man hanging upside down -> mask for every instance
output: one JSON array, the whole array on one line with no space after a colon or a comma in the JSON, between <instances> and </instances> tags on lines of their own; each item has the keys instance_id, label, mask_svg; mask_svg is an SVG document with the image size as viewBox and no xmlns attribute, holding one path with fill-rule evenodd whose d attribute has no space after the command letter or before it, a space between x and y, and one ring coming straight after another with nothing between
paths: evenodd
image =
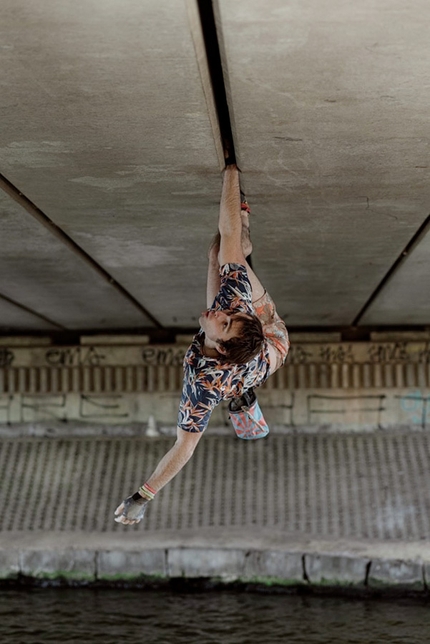
<instances>
[{"instance_id":1,"label":"man hanging upside down","mask_svg":"<svg viewBox=\"0 0 430 644\"><path fill-rule=\"evenodd\" d=\"M183 388L179 411L176 442L161 460L154 472L135 494L126 498L115 511L115 521L125 524L135 524L143 518L148 503L183 467L191 457L208 423L212 411L221 400L234 400L240 408L245 393L260 385L284 363L289 349L288 334L284 323L277 313L273 302L246 260L252 249L249 232L248 205L241 202L239 171L235 165L228 165L224 172L219 221L219 233L210 247L207 286L207 309L199 319L201 328L185 355Z\"/></svg>"}]
</instances>

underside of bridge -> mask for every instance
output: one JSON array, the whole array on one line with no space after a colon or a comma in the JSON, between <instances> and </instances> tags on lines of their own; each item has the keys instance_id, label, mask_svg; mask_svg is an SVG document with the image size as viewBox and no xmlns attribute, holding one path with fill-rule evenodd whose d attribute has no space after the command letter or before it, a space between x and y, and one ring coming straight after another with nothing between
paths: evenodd
<instances>
[{"instance_id":1,"label":"underside of bridge","mask_svg":"<svg viewBox=\"0 0 430 644\"><path fill-rule=\"evenodd\" d=\"M242 184L252 208L253 265L291 330L341 330L344 338L359 339L375 329L427 330L430 323L429 144L428 109L430 94L429 4L423 0L364 0L358 4L341 0L215 0L154 2L150 0L52 0L3 0L1 10L0 168L1 172L0 334L47 334L64 342L83 333L146 333L155 341L196 329L200 312L205 306L206 249L216 228L224 155L235 156L242 171Z\"/></svg>"}]
</instances>

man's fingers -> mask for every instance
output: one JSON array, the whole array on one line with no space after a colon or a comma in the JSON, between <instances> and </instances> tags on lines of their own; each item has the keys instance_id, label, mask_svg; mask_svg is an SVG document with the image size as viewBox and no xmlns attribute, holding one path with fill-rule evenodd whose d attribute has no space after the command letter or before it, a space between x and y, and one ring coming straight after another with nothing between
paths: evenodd
<instances>
[{"instance_id":1,"label":"man's fingers","mask_svg":"<svg viewBox=\"0 0 430 644\"><path fill-rule=\"evenodd\" d=\"M121 515L121 516L116 517L114 520L119 523L126 525L138 523L141 520L131 520Z\"/></svg>"},{"instance_id":2,"label":"man's fingers","mask_svg":"<svg viewBox=\"0 0 430 644\"><path fill-rule=\"evenodd\" d=\"M115 511L115 515L121 515L124 509L124 505L122 502L117 508Z\"/></svg>"},{"instance_id":3,"label":"man's fingers","mask_svg":"<svg viewBox=\"0 0 430 644\"><path fill-rule=\"evenodd\" d=\"M125 525L131 525L139 523L145 511L145 501L143 501L143 507L139 507L132 497L128 497L117 507L114 513L116 522L121 523Z\"/></svg>"},{"instance_id":4,"label":"man's fingers","mask_svg":"<svg viewBox=\"0 0 430 644\"><path fill-rule=\"evenodd\" d=\"M114 520L119 523L126 524L130 523L129 522L129 520L125 517L122 514L121 516L115 517L115 519Z\"/></svg>"}]
</instances>

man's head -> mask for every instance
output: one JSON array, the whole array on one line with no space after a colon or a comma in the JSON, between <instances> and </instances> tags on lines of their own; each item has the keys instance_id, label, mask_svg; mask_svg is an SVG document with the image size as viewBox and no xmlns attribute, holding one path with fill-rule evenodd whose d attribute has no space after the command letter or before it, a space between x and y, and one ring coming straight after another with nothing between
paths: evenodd
<instances>
[{"instance_id":1,"label":"man's head","mask_svg":"<svg viewBox=\"0 0 430 644\"><path fill-rule=\"evenodd\" d=\"M199 321L207 339L214 343L222 362L237 364L247 363L259 353L263 345L264 336L260 320L255 316L228 310L208 310L202 314Z\"/></svg>"}]
</instances>

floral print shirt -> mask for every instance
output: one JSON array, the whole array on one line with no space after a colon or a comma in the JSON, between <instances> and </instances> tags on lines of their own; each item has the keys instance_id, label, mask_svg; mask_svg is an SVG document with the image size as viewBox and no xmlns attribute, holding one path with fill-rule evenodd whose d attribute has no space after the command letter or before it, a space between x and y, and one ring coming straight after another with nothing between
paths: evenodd
<instances>
[{"instance_id":1,"label":"floral print shirt","mask_svg":"<svg viewBox=\"0 0 430 644\"><path fill-rule=\"evenodd\" d=\"M204 339L204 333L201 328L186 353L184 360L184 378L177 425L188 432L204 432L214 407L222 400L237 397L250 388L259 386L268 378L270 366L267 341L265 341L260 353L247 364L230 364L220 363L217 359L204 356L202 350ZM252 303L252 291L245 265L230 263L220 268L221 281L220 289L210 309L219 310L235 309L235 311L255 315Z\"/></svg>"}]
</instances>

